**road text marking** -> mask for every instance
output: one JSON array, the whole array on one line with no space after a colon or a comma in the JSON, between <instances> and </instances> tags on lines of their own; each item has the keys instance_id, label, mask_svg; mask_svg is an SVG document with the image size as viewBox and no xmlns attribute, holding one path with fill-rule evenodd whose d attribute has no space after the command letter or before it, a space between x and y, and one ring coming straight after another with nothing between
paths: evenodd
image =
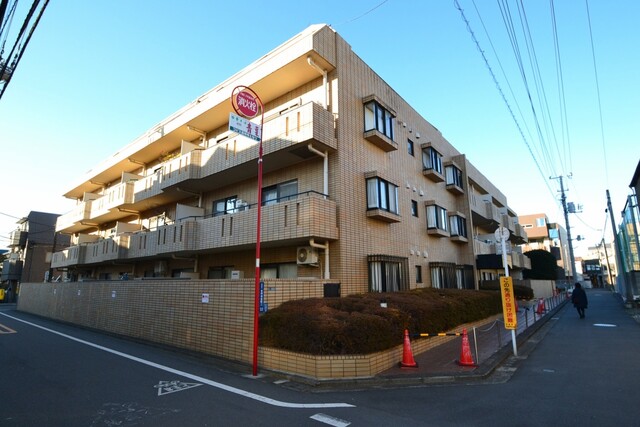
<instances>
[{"instance_id":1,"label":"road text marking","mask_svg":"<svg viewBox=\"0 0 640 427\"><path fill-rule=\"evenodd\" d=\"M20 322L60 336L79 343L113 354L139 363L190 379L232 393L270 405L287 408L305 409L310 408L327 408L350 407L355 407L354 405L343 403L293 403L280 401L220 383L192 374L159 364L131 355L99 345L26 321L0 312L0 314Z\"/></svg>"}]
</instances>

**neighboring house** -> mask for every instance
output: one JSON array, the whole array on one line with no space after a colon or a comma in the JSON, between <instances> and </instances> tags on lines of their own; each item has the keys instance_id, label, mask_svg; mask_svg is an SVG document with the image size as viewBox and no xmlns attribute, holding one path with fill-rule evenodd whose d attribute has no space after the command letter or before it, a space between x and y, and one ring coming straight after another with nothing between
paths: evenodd
<instances>
[{"instance_id":1,"label":"neighboring house","mask_svg":"<svg viewBox=\"0 0 640 427\"><path fill-rule=\"evenodd\" d=\"M3 289L11 290L10 297L14 295L21 282L41 282L48 278L51 254L54 250L54 241L57 250L69 247L69 236L55 236L55 227L58 214L31 211L28 215L17 222L18 227L11 232L8 245L9 251L3 264L1 279ZM53 271L54 276L60 276L63 272Z\"/></svg>"},{"instance_id":2,"label":"neighboring house","mask_svg":"<svg viewBox=\"0 0 640 427\"><path fill-rule=\"evenodd\" d=\"M587 253L583 258L583 274L589 278L594 286L599 287L610 285L616 283L617 271L615 248L613 244L601 242L599 245L588 248Z\"/></svg>"},{"instance_id":3,"label":"neighboring house","mask_svg":"<svg viewBox=\"0 0 640 427\"><path fill-rule=\"evenodd\" d=\"M572 268L569 261L568 237L565 229L557 223L551 223L545 213L537 213L535 214L522 215L518 217L520 224L524 227L528 240L526 244L522 245L522 249L525 253L532 250L545 250L551 253L556 258L559 270L559 279L574 277L575 266Z\"/></svg>"},{"instance_id":4,"label":"neighboring house","mask_svg":"<svg viewBox=\"0 0 640 427\"><path fill-rule=\"evenodd\" d=\"M64 197L77 200L77 208L57 220L57 231L72 235L72 247L54 254L53 266L65 269L68 280L170 277L201 279L252 278L255 272L256 206L261 202L262 214L260 267L262 278L298 280L302 288L309 279L329 279L335 286L328 293L344 295L372 291L395 291L423 287L476 289L480 280L493 279L502 272L501 255L497 255L494 232L500 224L510 229L509 263L516 278L529 263L517 246L528 239L503 194L428 122L366 64L334 30L325 25L313 25L159 123L70 186ZM232 91L237 85L250 86L265 104L263 132L264 168L262 199L257 201L258 143L228 130Z\"/></svg>"}]
</instances>

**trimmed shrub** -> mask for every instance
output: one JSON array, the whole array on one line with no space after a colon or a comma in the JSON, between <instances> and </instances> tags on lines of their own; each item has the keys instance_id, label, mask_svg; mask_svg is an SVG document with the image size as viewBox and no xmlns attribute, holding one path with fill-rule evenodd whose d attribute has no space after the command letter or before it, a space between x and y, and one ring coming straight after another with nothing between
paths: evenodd
<instances>
[{"instance_id":1,"label":"trimmed shrub","mask_svg":"<svg viewBox=\"0 0 640 427\"><path fill-rule=\"evenodd\" d=\"M405 292L360 294L339 298L317 298L289 301L260 316L260 345L316 355L367 354L388 349L402 343L404 328L413 333L437 333L452 329L461 324L481 319L502 312L500 293L489 291L438 289L418 289ZM387 302L387 309L380 306L381 300Z\"/></svg>"}]
</instances>

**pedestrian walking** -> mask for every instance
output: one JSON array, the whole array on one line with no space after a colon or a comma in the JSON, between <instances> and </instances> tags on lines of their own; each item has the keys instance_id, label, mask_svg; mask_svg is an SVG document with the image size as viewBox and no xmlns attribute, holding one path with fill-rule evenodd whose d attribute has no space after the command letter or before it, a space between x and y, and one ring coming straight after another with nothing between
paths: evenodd
<instances>
[{"instance_id":1,"label":"pedestrian walking","mask_svg":"<svg viewBox=\"0 0 640 427\"><path fill-rule=\"evenodd\" d=\"M585 309L588 308L588 302L586 294L580 283L576 283L574 289L572 293L572 303L576 308L578 312L580 319L585 318Z\"/></svg>"}]
</instances>

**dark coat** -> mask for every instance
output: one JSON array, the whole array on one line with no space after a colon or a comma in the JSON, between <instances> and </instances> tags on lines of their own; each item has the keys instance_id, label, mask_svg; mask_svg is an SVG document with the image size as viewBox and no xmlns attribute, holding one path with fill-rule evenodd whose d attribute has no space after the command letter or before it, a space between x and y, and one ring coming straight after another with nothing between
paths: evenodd
<instances>
[{"instance_id":1,"label":"dark coat","mask_svg":"<svg viewBox=\"0 0 640 427\"><path fill-rule=\"evenodd\" d=\"M576 288L573 290L572 297L572 302L576 308L587 308L588 304L586 293L583 288Z\"/></svg>"}]
</instances>

